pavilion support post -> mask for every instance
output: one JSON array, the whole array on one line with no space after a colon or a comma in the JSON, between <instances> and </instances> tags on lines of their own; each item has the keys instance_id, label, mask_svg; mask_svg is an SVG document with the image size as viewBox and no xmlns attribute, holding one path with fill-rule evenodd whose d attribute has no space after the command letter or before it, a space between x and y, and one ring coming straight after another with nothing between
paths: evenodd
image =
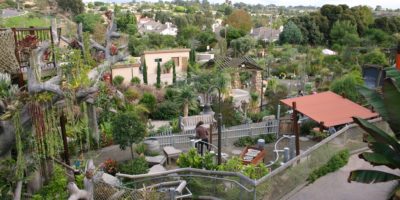
<instances>
[{"instance_id":1,"label":"pavilion support post","mask_svg":"<svg viewBox=\"0 0 400 200\"><path fill-rule=\"evenodd\" d=\"M296 145L296 156L300 155L300 148L299 135L298 118L298 113L297 109L296 102L292 102L292 106L293 112L292 116L293 124L293 128L296 139L295 141Z\"/></svg>"},{"instance_id":2,"label":"pavilion support post","mask_svg":"<svg viewBox=\"0 0 400 200\"><path fill-rule=\"evenodd\" d=\"M324 131L324 123L322 120L319 125L319 131L322 132Z\"/></svg>"},{"instance_id":3,"label":"pavilion support post","mask_svg":"<svg viewBox=\"0 0 400 200\"><path fill-rule=\"evenodd\" d=\"M212 144L213 140L213 126L211 123L210 128L209 139L209 143ZM209 145L209 150L211 150L211 145Z\"/></svg>"}]
</instances>

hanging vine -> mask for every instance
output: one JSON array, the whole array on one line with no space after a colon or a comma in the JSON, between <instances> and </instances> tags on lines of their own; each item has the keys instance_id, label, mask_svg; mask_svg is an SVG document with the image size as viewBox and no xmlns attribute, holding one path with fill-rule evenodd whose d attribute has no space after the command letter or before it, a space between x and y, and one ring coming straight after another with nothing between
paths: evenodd
<instances>
[{"instance_id":1,"label":"hanging vine","mask_svg":"<svg viewBox=\"0 0 400 200\"><path fill-rule=\"evenodd\" d=\"M16 148L17 152L16 171L16 177L20 180L23 178L24 174L25 164L25 160L23 150L22 135L23 129L22 129L20 113L17 109L12 118L13 124L15 128L15 132Z\"/></svg>"}]
</instances>

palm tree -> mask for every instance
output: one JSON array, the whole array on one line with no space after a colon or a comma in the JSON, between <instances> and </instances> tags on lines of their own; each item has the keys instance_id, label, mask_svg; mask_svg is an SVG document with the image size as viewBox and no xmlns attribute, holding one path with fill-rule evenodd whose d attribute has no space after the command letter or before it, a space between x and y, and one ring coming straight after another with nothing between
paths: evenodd
<instances>
[{"instance_id":1,"label":"palm tree","mask_svg":"<svg viewBox=\"0 0 400 200\"><path fill-rule=\"evenodd\" d=\"M183 85L179 90L178 98L178 102L182 104L183 110L183 116L186 117L188 116L189 112L189 107L192 105L196 105L197 101L196 91L195 90L192 86L188 85Z\"/></svg>"}]
</instances>

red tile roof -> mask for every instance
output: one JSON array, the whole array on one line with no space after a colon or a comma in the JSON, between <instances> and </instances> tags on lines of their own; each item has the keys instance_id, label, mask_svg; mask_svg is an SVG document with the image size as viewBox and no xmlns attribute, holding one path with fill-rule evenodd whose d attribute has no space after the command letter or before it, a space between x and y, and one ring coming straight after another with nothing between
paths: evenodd
<instances>
[{"instance_id":1,"label":"red tile roof","mask_svg":"<svg viewBox=\"0 0 400 200\"><path fill-rule=\"evenodd\" d=\"M378 116L378 113L373 112L368 109L361 106L335 93L329 91L316 94L293 98L281 100L281 102L292 108L292 102L296 102L297 111L307 116L318 123L323 122L325 127L330 127L338 125L341 125L353 122L353 119L350 117L356 116L364 119L368 119L373 118Z\"/></svg>"}]
</instances>

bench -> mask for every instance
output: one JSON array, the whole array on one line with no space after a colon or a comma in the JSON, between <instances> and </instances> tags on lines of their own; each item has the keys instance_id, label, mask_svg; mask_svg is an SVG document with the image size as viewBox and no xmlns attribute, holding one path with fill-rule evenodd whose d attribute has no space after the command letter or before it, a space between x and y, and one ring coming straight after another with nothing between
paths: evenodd
<instances>
[{"instance_id":1,"label":"bench","mask_svg":"<svg viewBox=\"0 0 400 200\"><path fill-rule=\"evenodd\" d=\"M209 128L211 124L217 123L216 122L213 114L207 114L205 115L199 115L184 117L181 118L180 125L182 131L193 130L195 129L198 122L203 121L204 123L203 127Z\"/></svg>"}]
</instances>

